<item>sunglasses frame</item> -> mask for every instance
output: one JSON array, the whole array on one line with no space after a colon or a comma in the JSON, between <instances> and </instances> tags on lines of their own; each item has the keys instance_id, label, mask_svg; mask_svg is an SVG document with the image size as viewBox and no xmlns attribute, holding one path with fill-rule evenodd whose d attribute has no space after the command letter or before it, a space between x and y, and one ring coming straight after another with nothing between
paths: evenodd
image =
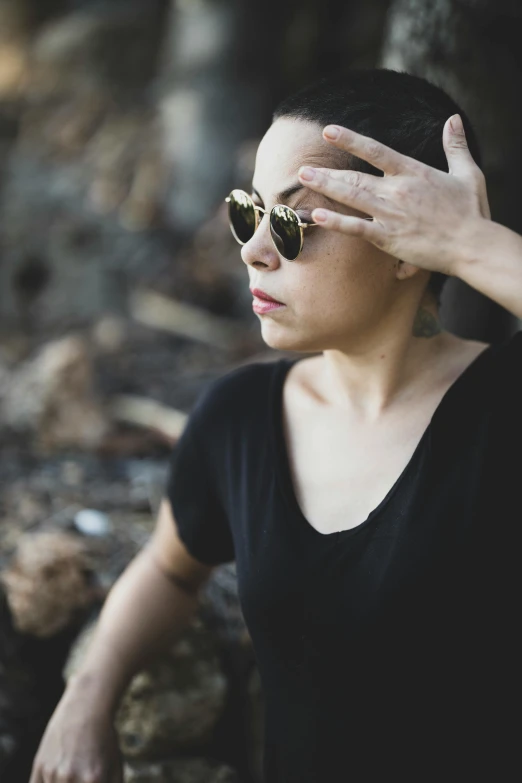
<instances>
[{"instance_id":1,"label":"sunglasses frame","mask_svg":"<svg viewBox=\"0 0 522 783\"><path fill-rule=\"evenodd\" d=\"M285 260L292 261L296 260L302 251L304 243L304 229L310 227L321 227L320 224L309 222L302 222L295 210L283 204L275 204L270 211L266 210L258 205L256 205L250 195L241 189L237 188L237 190L244 194L253 206L255 213L255 220L254 235L260 224L259 212L271 215L272 211L278 207L282 207L295 215L300 232L300 246L297 255L292 259L287 259L278 248L271 233L271 239L277 251ZM232 233L237 242L242 245L247 244L238 238L231 221L230 216L230 208L229 210L229 222ZM231 197L232 192L224 199L227 204L231 201Z\"/></svg>"}]
</instances>

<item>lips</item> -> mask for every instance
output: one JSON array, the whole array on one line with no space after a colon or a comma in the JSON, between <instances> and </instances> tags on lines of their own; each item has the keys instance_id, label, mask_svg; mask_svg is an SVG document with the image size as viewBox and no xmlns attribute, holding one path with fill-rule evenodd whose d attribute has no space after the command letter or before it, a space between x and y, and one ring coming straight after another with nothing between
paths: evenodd
<instances>
[{"instance_id":1,"label":"lips","mask_svg":"<svg viewBox=\"0 0 522 783\"><path fill-rule=\"evenodd\" d=\"M252 294L257 298L265 301L280 304L284 304L284 303L270 296L260 289L254 288L250 289Z\"/></svg>"}]
</instances>

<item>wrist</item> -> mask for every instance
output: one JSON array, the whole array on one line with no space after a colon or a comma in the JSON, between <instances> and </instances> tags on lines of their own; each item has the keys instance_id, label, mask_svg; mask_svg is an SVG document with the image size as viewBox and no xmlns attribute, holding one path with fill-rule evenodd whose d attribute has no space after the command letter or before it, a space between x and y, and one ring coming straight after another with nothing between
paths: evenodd
<instances>
[{"instance_id":1,"label":"wrist","mask_svg":"<svg viewBox=\"0 0 522 783\"><path fill-rule=\"evenodd\" d=\"M100 719L113 719L118 707L119 695L109 683L103 681L97 673L88 671L82 671L70 675L63 698L81 702L82 709Z\"/></svg>"},{"instance_id":2,"label":"wrist","mask_svg":"<svg viewBox=\"0 0 522 783\"><path fill-rule=\"evenodd\" d=\"M479 217L463 226L464 231L458 236L453 275L466 281L467 270L471 267L480 264L483 260L491 257L492 249L497 240L496 229L500 226L489 218Z\"/></svg>"}]
</instances>

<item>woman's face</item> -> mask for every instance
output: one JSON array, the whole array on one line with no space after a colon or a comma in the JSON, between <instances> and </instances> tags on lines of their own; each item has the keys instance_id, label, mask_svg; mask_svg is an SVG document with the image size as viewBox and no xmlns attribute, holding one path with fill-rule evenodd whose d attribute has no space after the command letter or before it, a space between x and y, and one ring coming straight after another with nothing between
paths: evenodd
<instances>
[{"instance_id":1,"label":"woman's face","mask_svg":"<svg viewBox=\"0 0 522 783\"><path fill-rule=\"evenodd\" d=\"M318 227L304 229L304 247L295 261L288 261L279 255L271 239L268 215L260 215L262 219L256 233L241 249L241 256L248 269L250 289L257 288L286 305L259 315L263 340L271 347L281 350L313 352L329 349L342 349L381 328L395 313L400 299L399 292L400 282L395 273L399 261L365 240ZM297 174L302 165L336 168L343 168L339 152L323 139L321 125L307 121L282 118L272 124L258 146L253 179L253 201L268 210L278 201L277 194L294 185L300 185ZM349 215L368 216L362 212L346 207L306 188L302 187L284 202L295 210L303 222L310 221L313 208L323 206Z\"/></svg>"}]
</instances>

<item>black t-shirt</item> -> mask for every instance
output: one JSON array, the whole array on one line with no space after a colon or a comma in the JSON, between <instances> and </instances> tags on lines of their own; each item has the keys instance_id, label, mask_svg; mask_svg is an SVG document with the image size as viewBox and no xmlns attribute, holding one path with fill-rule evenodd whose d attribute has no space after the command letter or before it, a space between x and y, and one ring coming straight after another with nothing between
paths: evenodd
<instances>
[{"instance_id":1,"label":"black t-shirt","mask_svg":"<svg viewBox=\"0 0 522 783\"><path fill-rule=\"evenodd\" d=\"M520 774L518 726L521 703L518 672L522 664L519 636L521 551L520 547L522 466L522 332L484 349L446 391L408 464L378 506L355 528L329 534L318 533L302 515L293 488L282 424L282 385L289 366L300 358L285 358L239 367L210 383L193 407L185 429L172 455L167 490L180 536L193 556L210 565L236 560L240 603L254 646L265 699L265 780L269 783L331 783L368 780L471 781L479 774L491 780L508 779L499 772L508 764L510 780Z\"/></svg>"}]
</instances>

